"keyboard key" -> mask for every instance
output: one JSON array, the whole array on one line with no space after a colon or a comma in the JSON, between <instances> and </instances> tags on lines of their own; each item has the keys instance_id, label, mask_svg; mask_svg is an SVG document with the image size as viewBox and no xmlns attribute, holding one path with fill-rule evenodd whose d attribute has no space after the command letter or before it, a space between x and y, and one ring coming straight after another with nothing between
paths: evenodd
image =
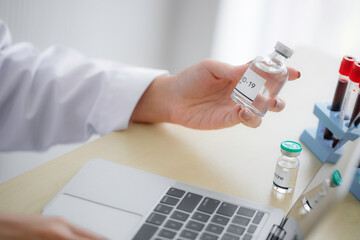
<instances>
[{"instance_id":1,"label":"keyboard key","mask_svg":"<svg viewBox=\"0 0 360 240\"><path fill-rule=\"evenodd\" d=\"M200 232L203 229L204 225L204 224L193 221L189 221L187 225L186 224L186 228L188 228L188 229Z\"/></svg>"},{"instance_id":2,"label":"keyboard key","mask_svg":"<svg viewBox=\"0 0 360 240\"><path fill-rule=\"evenodd\" d=\"M237 214L248 217L252 218L254 215L256 211L252 209L249 209L244 207L240 207L237 213Z\"/></svg>"},{"instance_id":3,"label":"keyboard key","mask_svg":"<svg viewBox=\"0 0 360 240\"><path fill-rule=\"evenodd\" d=\"M210 217L211 216L200 212L196 212L192 215L192 219L193 219L206 223L209 219Z\"/></svg>"},{"instance_id":4,"label":"keyboard key","mask_svg":"<svg viewBox=\"0 0 360 240\"><path fill-rule=\"evenodd\" d=\"M198 234L198 233L193 232L185 229L185 230L182 231L180 235L180 237L181 237L192 240L196 239L196 238Z\"/></svg>"},{"instance_id":5,"label":"keyboard key","mask_svg":"<svg viewBox=\"0 0 360 240\"><path fill-rule=\"evenodd\" d=\"M171 220L169 220L165 223L164 227L171 228L169 229L179 230L182 226L183 224L182 223Z\"/></svg>"},{"instance_id":6,"label":"keyboard key","mask_svg":"<svg viewBox=\"0 0 360 240\"><path fill-rule=\"evenodd\" d=\"M186 221L188 219L189 215L189 214L178 211L174 211L172 215L171 214L171 218L177 220L182 221Z\"/></svg>"},{"instance_id":7,"label":"keyboard key","mask_svg":"<svg viewBox=\"0 0 360 240\"><path fill-rule=\"evenodd\" d=\"M256 231L257 227L256 225L250 225L247 231L247 232L252 233L254 233Z\"/></svg>"},{"instance_id":8,"label":"keyboard key","mask_svg":"<svg viewBox=\"0 0 360 240\"><path fill-rule=\"evenodd\" d=\"M206 231L218 234L221 234L224 229L225 228L217 225L215 225L210 223L206 228Z\"/></svg>"},{"instance_id":9,"label":"keyboard key","mask_svg":"<svg viewBox=\"0 0 360 240\"><path fill-rule=\"evenodd\" d=\"M214 213L214 212L220 203L220 201L218 200L216 200L206 197L199 206L197 210L200 211L211 214Z\"/></svg>"},{"instance_id":10,"label":"keyboard key","mask_svg":"<svg viewBox=\"0 0 360 240\"><path fill-rule=\"evenodd\" d=\"M220 206L218 210L217 209L217 213L227 216L232 217L235 212L237 208L237 206L229 203L223 202Z\"/></svg>"},{"instance_id":11,"label":"keyboard key","mask_svg":"<svg viewBox=\"0 0 360 240\"><path fill-rule=\"evenodd\" d=\"M174 188L170 188L167 192L166 194L172 196L176 197L181 198L184 196L185 192L185 191L178 189Z\"/></svg>"},{"instance_id":12,"label":"keyboard key","mask_svg":"<svg viewBox=\"0 0 360 240\"><path fill-rule=\"evenodd\" d=\"M252 222L252 223L259 224L260 223L262 218L263 218L264 214L263 212L258 212L254 218Z\"/></svg>"},{"instance_id":13,"label":"keyboard key","mask_svg":"<svg viewBox=\"0 0 360 240\"><path fill-rule=\"evenodd\" d=\"M176 198L168 196L164 196L160 202L168 205L175 206L180 200Z\"/></svg>"},{"instance_id":14,"label":"keyboard key","mask_svg":"<svg viewBox=\"0 0 360 240\"><path fill-rule=\"evenodd\" d=\"M231 224L227 229L227 232L233 233L233 234L241 236L244 233L245 229L244 227L233 225L235 224Z\"/></svg>"},{"instance_id":15,"label":"keyboard key","mask_svg":"<svg viewBox=\"0 0 360 240\"><path fill-rule=\"evenodd\" d=\"M173 239L175 236L176 234L177 233L166 229L162 229L159 234L158 236L165 237L163 238L169 239Z\"/></svg>"},{"instance_id":16,"label":"keyboard key","mask_svg":"<svg viewBox=\"0 0 360 240\"><path fill-rule=\"evenodd\" d=\"M157 230L159 228L151 225L145 224L139 229L139 230L135 236L134 236L133 240L150 240Z\"/></svg>"},{"instance_id":17,"label":"keyboard key","mask_svg":"<svg viewBox=\"0 0 360 240\"><path fill-rule=\"evenodd\" d=\"M225 233L221 239L222 240L240 240L240 237L228 234L229 233Z\"/></svg>"},{"instance_id":18,"label":"keyboard key","mask_svg":"<svg viewBox=\"0 0 360 240\"><path fill-rule=\"evenodd\" d=\"M218 238L218 236L213 235L205 232L205 233L202 234L200 238L200 240L217 240Z\"/></svg>"},{"instance_id":19,"label":"keyboard key","mask_svg":"<svg viewBox=\"0 0 360 240\"><path fill-rule=\"evenodd\" d=\"M243 217L238 215L237 215L233 218L232 222L243 226L247 226L249 224L250 220L251 219Z\"/></svg>"},{"instance_id":20,"label":"keyboard key","mask_svg":"<svg viewBox=\"0 0 360 240\"><path fill-rule=\"evenodd\" d=\"M179 204L177 208L178 209L187 212L191 213L195 208L201 200L202 198L202 196L195 194L191 193L187 193L180 203Z\"/></svg>"},{"instance_id":21,"label":"keyboard key","mask_svg":"<svg viewBox=\"0 0 360 240\"><path fill-rule=\"evenodd\" d=\"M146 221L146 222L151 223L157 225L161 225L165 219L166 217L166 216L159 214L155 213L151 213L147 220Z\"/></svg>"},{"instance_id":22,"label":"keyboard key","mask_svg":"<svg viewBox=\"0 0 360 240\"><path fill-rule=\"evenodd\" d=\"M247 234L243 236L245 237L242 238L242 240L251 240L252 239L252 235Z\"/></svg>"},{"instance_id":23,"label":"keyboard key","mask_svg":"<svg viewBox=\"0 0 360 240\"><path fill-rule=\"evenodd\" d=\"M174 207L167 206L162 204L158 204L154 210L154 211L165 214L169 214L173 208Z\"/></svg>"},{"instance_id":24,"label":"keyboard key","mask_svg":"<svg viewBox=\"0 0 360 240\"><path fill-rule=\"evenodd\" d=\"M225 225L223 226L227 225L228 221L229 223L230 218L225 217L220 215L214 215L212 219L211 218L211 222L218 223L216 224Z\"/></svg>"}]
</instances>

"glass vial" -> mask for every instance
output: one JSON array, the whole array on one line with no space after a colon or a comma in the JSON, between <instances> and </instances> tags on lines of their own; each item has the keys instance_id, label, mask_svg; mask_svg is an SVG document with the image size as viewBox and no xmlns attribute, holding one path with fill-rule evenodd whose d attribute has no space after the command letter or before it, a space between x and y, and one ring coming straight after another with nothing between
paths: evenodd
<instances>
[{"instance_id":1,"label":"glass vial","mask_svg":"<svg viewBox=\"0 0 360 240\"><path fill-rule=\"evenodd\" d=\"M305 196L302 198L302 202L304 209L308 212L310 212L323 198L327 196L329 191L334 188L340 186L342 182L342 178L340 172L337 170L335 170L330 178L326 178L323 182L306 193L305 192Z\"/></svg>"},{"instance_id":2,"label":"glass vial","mask_svg":"<svg viewBox=\"0 0 360 240\"><path fill-rule=\"evenodd\" d=\"M273 184L273 189L281 193L291 193L295 187L297 178L298 170L300 163L298 157L302 151L302 147L299 143L292 141L283 141L281 144L281 152L282 154L277 161L274 175Z\"/></svg>"},{"instance_id":3,"label":"glass vial","mask_svg":"<svg viewBox=\"0 0 360 240\"><path fill-rule=\"evenodd\" d=\"M288 58L295 52L280 42L277 42L274 52L267 56L259 56L255 58L240 80L231 94L231 98L237 103L249 109L254 113L262 117L265 115L269 108L276 98L281 89L288 79L288 71L283 61Z\"/></svg>"}]
</instances>

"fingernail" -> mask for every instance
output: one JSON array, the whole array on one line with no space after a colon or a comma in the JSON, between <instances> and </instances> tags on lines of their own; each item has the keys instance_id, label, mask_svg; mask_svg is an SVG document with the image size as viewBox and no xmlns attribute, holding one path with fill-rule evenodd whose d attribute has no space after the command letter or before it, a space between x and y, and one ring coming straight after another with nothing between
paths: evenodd
<instances>
[{"instance_id":1,"label":"fingernail","mask_svg":"<svg viewBox=\"0 0 360 240\"><path fill-rule=\"evenodd\" d=\"M300 78L301 76L301 74L298 70L297 74L298 74L297 78Z\"/></svg>"},{"instance_id":2,"label":"fingernail","mask_svg":"<svg viewBox=\"0 0 360 240\"><path fill-rule=\"evenodd\" d=\"M242 118L246 120L247 120L251 118L251 114L248 109L244 109L243 113L241 115Z\"/></svg>"},{"instance_id":3,"label":"fingernail","mask_svg":"<svg viewBox=\"0 0 360 240\"><path fill-rule=\"evenodd\" d=\"M276 103L275 107L278 108L282 107L283 103L280 99L276 99Z\"/></svg>"}]
</instances>

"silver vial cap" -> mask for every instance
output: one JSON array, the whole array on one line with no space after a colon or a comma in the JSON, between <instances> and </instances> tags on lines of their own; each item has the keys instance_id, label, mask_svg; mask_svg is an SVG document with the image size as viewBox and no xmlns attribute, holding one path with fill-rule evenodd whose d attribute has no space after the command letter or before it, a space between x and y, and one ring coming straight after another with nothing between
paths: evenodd
<instances>
[{"instance_id":1,"label":"silver vial cap","mask_svg":"<svg viewBox=\"0 0 360 240\"><path fill-rule=\"evenodd\" d=\"M294 52L294 51L282 43L278 41L275 46L275 50L286 58L290 58Z\"/></svg>"}]
</instances>

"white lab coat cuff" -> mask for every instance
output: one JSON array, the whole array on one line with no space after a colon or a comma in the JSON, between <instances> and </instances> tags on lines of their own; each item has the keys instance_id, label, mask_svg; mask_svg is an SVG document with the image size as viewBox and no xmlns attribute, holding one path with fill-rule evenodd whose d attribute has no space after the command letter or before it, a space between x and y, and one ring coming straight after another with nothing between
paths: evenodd
<instances>
[{"instance_id":1,"label":"white lab coat cuff","mask_svg":"<svg viewBox=\"0 0 360 240\"><path fill-rule=\"evenodd\" d=\"M97 133L104 135L116 130L126 129L127 128L134 109L145 91L149 86L153 80L159 76L168 74L168 72L164 70L152 69L136 67L122 66L120 64L119 69L117 69L106 71L107 79L104 84L98 99L89 118L89 122Z\"/></svg>"}]
</instances>

